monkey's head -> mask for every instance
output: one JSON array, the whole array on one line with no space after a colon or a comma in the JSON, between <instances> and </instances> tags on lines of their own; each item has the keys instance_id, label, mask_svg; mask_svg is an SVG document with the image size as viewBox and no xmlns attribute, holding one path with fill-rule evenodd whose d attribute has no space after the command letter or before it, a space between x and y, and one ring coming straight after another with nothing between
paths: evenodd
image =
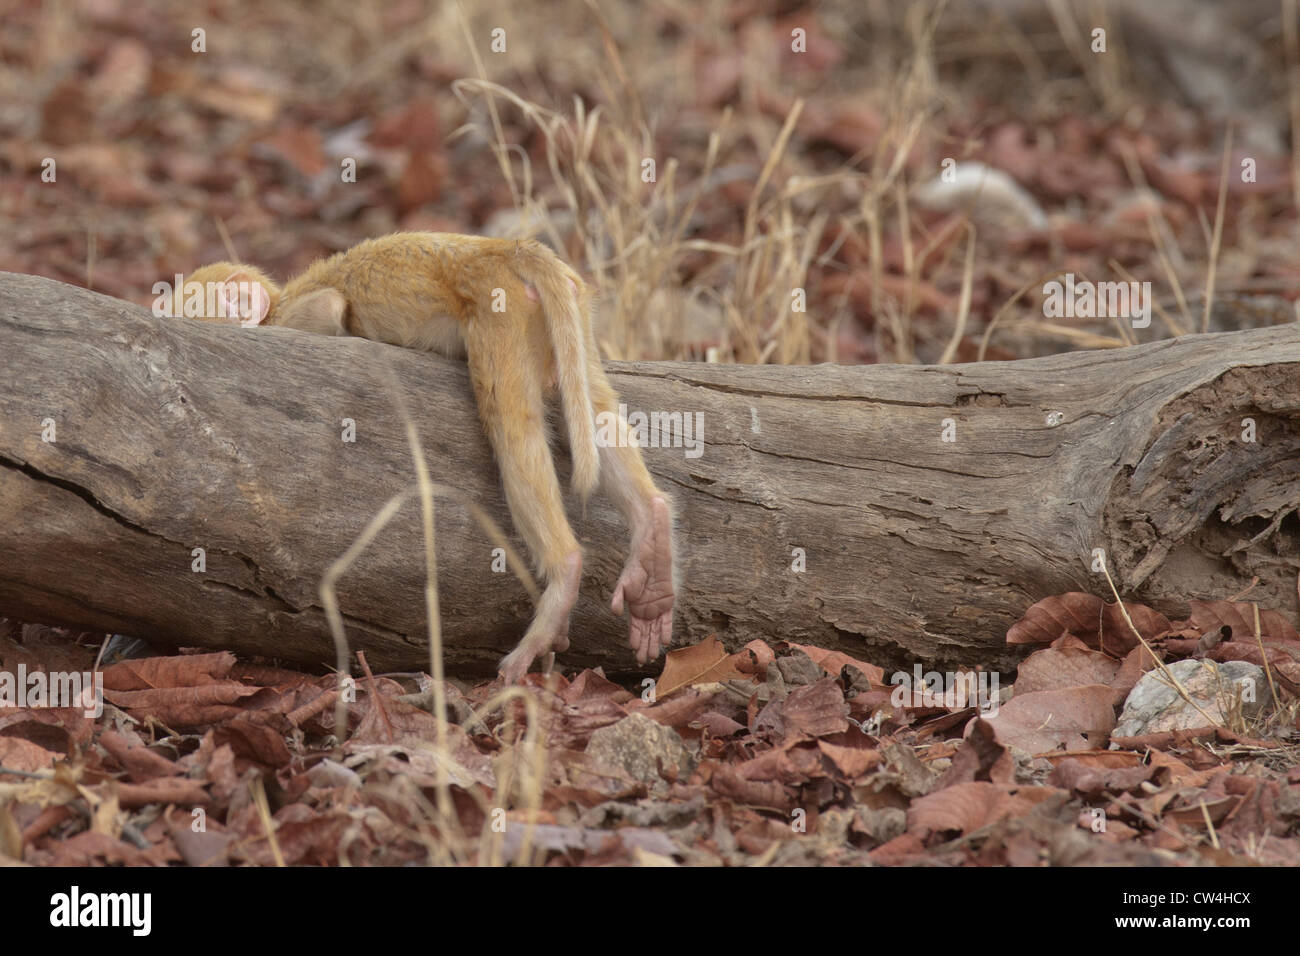
<instances>
[{"instance_id":1,"label":"monkey's head","mask_svg":"<svg viewBox=\"0 0 1300 956\"><path fill-rule=\"evenodd\" d=\"M198 269L185 279L181 287L174 292L173 315L205 321L253 326L263 324L274 309L280 296L280 287L264 273L254 266L224 262L217 262Z\"/></svg>"}]
</instances>

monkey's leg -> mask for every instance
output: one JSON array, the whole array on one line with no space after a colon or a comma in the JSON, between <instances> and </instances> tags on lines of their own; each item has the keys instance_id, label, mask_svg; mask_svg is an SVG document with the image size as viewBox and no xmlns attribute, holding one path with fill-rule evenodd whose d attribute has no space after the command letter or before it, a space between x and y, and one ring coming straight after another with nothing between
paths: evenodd
<instances>
[{"instance_id":1,"label":"monkey's leg","mask_svg":"<svg viewBox=\"0 0 1300 956\"><path fill-rule=\"evenodd\" d=\"M532 554L545 585L533 619L518 646L500 663L499 670L507 684L517 681L541 654L568 649L569 616L578 594L583 556L567 520L546 432L541 368L525 359L529 353L519 328L477 317L471 320L466 331L467 358L479 414L496 456L513 522Z\"/></svg>"},{"instance_id":2,"label":"monkey's leg","mask_svg":"<svg viewBox=\"0 0 1300 956\"><path fill-rule=\"evenodd\" d=\"M673 607L675 596L673 527L671 506L667 496L655 486L637 446L599 445L603 487L628 522L631 535L628 560L616 585L611 604L613 612L621 616L625 602L629 611L630 643L640 663L653 659L671 643ZM603 412L613 421L619 420L618 397L604 374L593 335L588 337L589 379L594 411L599 424ZM619 427L615 435L628 435L627 429Z\"/></svg>"},{"instance_id":3,"label":"monkey's leg","mask_svg":"<svg viewBox=\"0 0 1300 956\"><path fill-rule=\"evenodd\" d=\"M341 293L333 289L321 289L302 296L295 296L281 301L274 315L273 324L324 335L337 336L347 335L344 323L346 301Z\"/></svg>"}]
</instances>

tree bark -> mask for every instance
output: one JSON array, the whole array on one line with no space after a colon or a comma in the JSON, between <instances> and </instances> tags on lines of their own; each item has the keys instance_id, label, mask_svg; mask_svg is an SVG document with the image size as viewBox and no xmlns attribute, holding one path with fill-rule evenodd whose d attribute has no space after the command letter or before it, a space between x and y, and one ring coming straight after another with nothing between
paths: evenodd
<instances>
[{"instance_id":1,"label":"tree bark","mask_svg":"<svg viewBox=\"0 0 1300 956\"><path fill-rule=\"evenodd\" d=\"M644 452L658 483L675 497L683 578L676 628L677 643L716 634L732 648L756 637L816 643L892 665L1012 663L1004 633L1033 601L1069 589L1110 595L1093 563L1099 547L1123 595L1181 615L1186 597L1226 598L1259 577L1251 598L1294 615L1300 543L1300 329L1288 326L1017 362L937 367L751 367L674 363L610 363L611 379L630 409L700 414L703 454L691 458L681 446ZM0 615L299 661L332 661L334 652L317 588L322 575L390 498L415 482L398 399L412 410L434 479L458 488L510 530L496 469L478 426L464 364L363 340L160 319L138 306L38 277L0 273ZM440 498L436 518L441 605L449 674L488 674L523 633L532 603L513 575L493 572L492 543L460 503ZM421 523L418 500L410 500L340 581L339 596L351 643L378 670L426 666ZM625 626L607 606L626 551L626 529L600 493L571 520L588 554L563 666L600 665L617 674L635 670ZM355 442L343 441L344 419L355 421ZM193 571L195 548L203 548L207 569ZM556 452L563 481L568 456Z\"/></svg>"}]
</instances>

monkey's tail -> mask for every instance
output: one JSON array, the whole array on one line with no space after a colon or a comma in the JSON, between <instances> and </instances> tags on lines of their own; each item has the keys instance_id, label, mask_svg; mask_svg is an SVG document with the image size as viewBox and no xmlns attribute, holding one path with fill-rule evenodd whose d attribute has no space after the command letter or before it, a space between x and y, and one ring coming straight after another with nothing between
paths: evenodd
<instances>
[{"instance_id":1,"label":"monkey's tail","mask_svg":"<svg viewBox=\"0 0 1300 956\"><path fill-rule=\"evenodd\" d=\"M537 290L553 348L562 410L565 419L573 465L571 484L573 490L584 502L595 489L599 481L600 464L589 379L586 328L588 320L580 300L581 278L547 247L535 242L522 242L513 258L517 273Z\"/></svg>"}]
</instances>

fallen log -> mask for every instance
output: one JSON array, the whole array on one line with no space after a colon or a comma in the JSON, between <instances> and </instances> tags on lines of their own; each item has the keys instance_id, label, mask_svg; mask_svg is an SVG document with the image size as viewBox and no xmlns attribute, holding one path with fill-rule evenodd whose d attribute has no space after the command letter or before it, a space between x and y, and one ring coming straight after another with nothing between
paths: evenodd
<instances>
[{"instance_id":1,"label":"fallen log","mask_svg":"<svg viewBox=\"0 0 1300 956\"><path fill-rule=\"evenodd\" d=\"M678 642L716 634L731 648L757 637L815 643L889 664L1010 664L1004 632L1036 599L1074 589L1110 596L1094 550L1100 548L1122 594L1181 615L1185 597L1223 598L1259 578L1250 598L1294 614L1300 550L1300 327L1286 326L1016 362L929 367L752 367L675 363L610 364L612 380L630 409L682 414L679 422L703 423L684 446L646 449L650 469L676 499L684 577L677 623ZM42 278L0 272L0 615L299 661L330 662L334 654L317 588L322 575L389 499L415 482L398 401L412 409L434 480L459 488L508 530L509 518L460 363L362 340L325 338L283 329L248 330L156 318L141 307ZM438 501L437 545L448 672L487 674L518 639L532 612L526 590L494 557L491 541L460 503ZM412 499L341 579L338 595L351 642L378 671L426 664L420 505ZM599 493L572 522L588 554L564 665L633 671L625 626L607 608L626 548L626 531Z\"/></svg>"}]
</instances>

